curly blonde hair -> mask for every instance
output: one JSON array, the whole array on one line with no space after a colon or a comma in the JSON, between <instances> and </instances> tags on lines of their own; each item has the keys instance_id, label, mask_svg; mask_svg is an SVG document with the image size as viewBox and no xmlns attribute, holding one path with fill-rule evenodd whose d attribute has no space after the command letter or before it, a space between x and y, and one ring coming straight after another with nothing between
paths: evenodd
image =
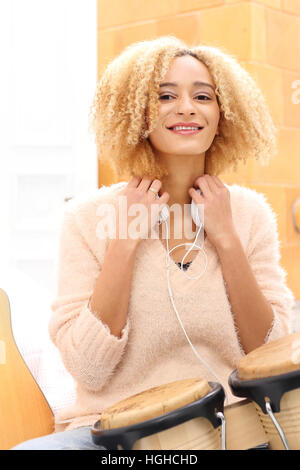
<instances>
[{"instance_id":1,"label":"curly blonde hair","mask_svg":"<svg viewBox=\"0 0 300 470\"><path fill-rule=\"evenodd\" d=\"M110 164L118 177L128 179L134 175L142 177L146 175L159 179L168 174L167 169L157 160L148 136L155 128L157 124L159 104L159 84L163 81L173 58L189 54L202 62L209 70L216 86L216 93L220 111L219 131L205 155L205 174L216 175L231 169L236 170L239 162L254 158L263 165L267 165L271 157L277 152L276 141L277 130L270 115L263 93L249 74L238 62L235 57L218 48L206 45L200 45L190 48L182 40L170 35L151 40L133 43L107 65L101 78L98 82L90 111L90 128L95 134L99 160ZM149 107L149 123L145 113Z\"/></svg>"}]
</instances>

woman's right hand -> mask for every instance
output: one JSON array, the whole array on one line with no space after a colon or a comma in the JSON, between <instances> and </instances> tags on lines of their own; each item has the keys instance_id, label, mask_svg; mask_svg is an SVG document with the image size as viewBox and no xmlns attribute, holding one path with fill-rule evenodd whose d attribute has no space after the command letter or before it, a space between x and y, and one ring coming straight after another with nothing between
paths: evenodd
<instances>
[{"instance_id":1,"label":"woman's right hand","mask_svg":"<svg viewBox=\"0 0 300 470\"><path fill-rule=\"evenodd\" d=\"M140 178L135 176L128 182L126 187L118 195L126 198L127 205L122 200L121 208L124 208L123 212L119 210L120 205L117 200L116 223L116 237L119 238L120 218L122 216L122 229L125 224L125 235L127 239L131 239L138 244L141 240L150 237L153 226L158 222L159 216L163 206L168 202L170 196L166 191L157 199L153 191L149 190L149 187L158 193L162 185L160 180L147 177ZM139 219L135 222L132 221L137 218ZM140 206L133 207L136 205L142 205ZM126 211L126 206L127 206L127 214Z\"/></svg>"}]
</instances>

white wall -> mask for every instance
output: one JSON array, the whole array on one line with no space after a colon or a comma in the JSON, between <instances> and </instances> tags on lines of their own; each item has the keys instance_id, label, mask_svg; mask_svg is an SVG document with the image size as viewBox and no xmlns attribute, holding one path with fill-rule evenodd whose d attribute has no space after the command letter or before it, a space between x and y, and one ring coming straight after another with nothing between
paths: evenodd
<instances>
[{"instance_id":1,"label":"white wall","mask_svg":"<svg viewBox=\"0 0 300 470\"><path fill-rule=\"evenodd\" d=\"M66 372L57 351L49 340L48 323L51 314L50 305L56 291L56 258L58 254L58 241L59 225L66 198L85 193L97 188L97 159L93 136L88 133L88 114L97 81L97 29L96 0L0 0L0 55L1 59L0 90L0 286L8 295L11 309L13 334L18 347L33 375L42 388L53 410L58 409L73 398L73 380ZM57 387L66 392L63 398Z\"/></svg>"},{"instance_id":2,"label":"white wall","mask_svg":"<svg viewBox=\"0 0 300 470\"><path fill-rule=\"evenodd\" d=\"M97 79L97 49L96 0L0 0L0 19L1 65L5 75L1 74L0 99L0 127L1 131L0 148L0 211L2 223L0 233L0 261L2 265L9 263L30 276L42 287L54 294L55 288L54 259L57 249L56 238L60 215L66 198L83 193L97 187L97 164L96 151L92 135L88 134L88 114Z\"/></svg>"}]
</instances>

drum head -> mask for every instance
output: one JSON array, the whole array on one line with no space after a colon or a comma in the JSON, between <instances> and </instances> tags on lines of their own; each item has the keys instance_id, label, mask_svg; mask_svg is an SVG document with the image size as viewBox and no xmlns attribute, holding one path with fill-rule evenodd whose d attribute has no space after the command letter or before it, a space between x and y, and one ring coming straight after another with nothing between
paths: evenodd
<instances>
[{"instance_id":1,"label":"drum head","mask_svg":"<svg viewBox=\"0 0 300 470\"><path fill-rule=\"evenodd\" d=\"M138 423L157 417L175 410L198 400L208 394L212 390L207 381L201 378L191 378L170 383L158 386L127 398L117 403L103 411L101 415L101 428L107 430L132 425Z\"/></svg>"},{"instance_id":2,"label":"drum head","mask_svg":"<svg viewBox=\"0 0 300 470\"><path fill-rule=\"evenodd\" d=\"M252 351L244 357L241 360L237 369L239 379L244 380L249 380L272 377L290 372L295 371L300 369L300 332L285 336L279 339L266 344Z\"/></svg>"}]
</instances>

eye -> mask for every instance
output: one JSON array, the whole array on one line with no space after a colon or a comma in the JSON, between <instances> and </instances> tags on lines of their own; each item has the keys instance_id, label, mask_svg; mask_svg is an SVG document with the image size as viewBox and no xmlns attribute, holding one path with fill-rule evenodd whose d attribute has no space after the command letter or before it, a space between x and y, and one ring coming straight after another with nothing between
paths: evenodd
<instances>
[{"instance_id":1,"label":"eye","mask_svg":"<svg viewBox=\"0 0 300 470\"><path fill-rule=\"evenodd\" d=\"M169 96L173 97L171 95L167 95L166 93L166 95L162 95L158 98L161 99L166 98L167 97L171 97ZM167 100L166 99L166 101L167 101Z\"/></svg>"},{"instance_id":2,"label":"eye","mask_svg":"<svg viewBox=\"0 0 300 470\"><path fill-rule=\"evenodd\" d=\"M211 100L211 98L205 95L197 95L197 99L199 97L206 98L206 100ZM167 94L163 95L162 95L158 98L161 99L168 97L171 97L172 99L172 96ZM169 100L164 100L167 101Z\"/></svg>"},{"instance_id":3,"label":"eye","mask_svg":"<svg viewBox=\"0 0 300 470\"><path fill-rule=\"evenodd\" d=\"M203 97L207 99L205 100L211 100L211 98L205 95L199 95L196 97Z\"/></svg>"}]
</instances>

